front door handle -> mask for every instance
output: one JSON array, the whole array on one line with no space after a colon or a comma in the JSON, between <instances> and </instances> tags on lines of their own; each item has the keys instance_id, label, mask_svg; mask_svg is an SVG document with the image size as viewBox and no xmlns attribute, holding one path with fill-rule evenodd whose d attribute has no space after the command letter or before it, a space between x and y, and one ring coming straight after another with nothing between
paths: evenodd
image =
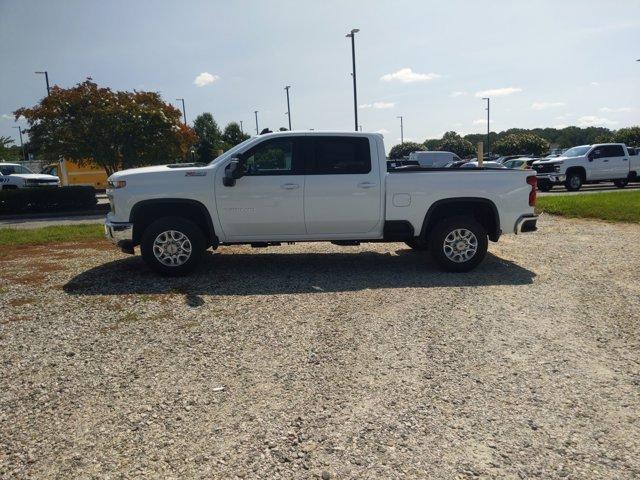
<instances>
[{"instance_id":1,"label":"front door handle","mask_svg":"<svg viewBox=\"0 0 640 480\"><path fill-rule=\"evenodd\" d=\"M628 159L627 158L623 158L622 161L628 161Z\"/></svg>"},{"instance_id":2,"label":"front door handle","mask_svg":"<svg viewBox=\"0 0 640 480\"><path fill-rule=\"evenodd\" d=\"M285 183L287 184L282 184L281 187L282 189L291 190L299 188L300 185L299 184L291 183Z\"/></svg>"},{"instance_id":3,"label":"front door handle","mask_svg":"<svg viewBox=\"0 0 640 480\"><path fill-rule=\"evenodd\" d=\"M603 162L609 162L609 159L604 159Z\"/></svg>"},{"instance_id":4,"label":"front door handle","mask_svg":"<svg viewBox=\"0 0 640 480\"><path fill-rule=\"evenodd\" d=\"M371 182L362 182L358 184L358 187L361 188L366 189L375 187L378 184Z\"/></svg>"}]
</instances>

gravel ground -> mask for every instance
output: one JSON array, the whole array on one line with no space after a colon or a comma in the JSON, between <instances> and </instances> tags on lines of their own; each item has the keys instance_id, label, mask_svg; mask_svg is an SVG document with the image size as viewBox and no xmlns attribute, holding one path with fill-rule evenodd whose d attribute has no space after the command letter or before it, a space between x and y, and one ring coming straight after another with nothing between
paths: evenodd
<instances>
[{"instance_id":1,"label":"gravel ground","mask_svg":"<svg viewBox=\"0 0 640 480\"><path fill-rule=\"evenodd\" d=\"M396 244L367 244L356 248L323 244L301 244L258 250L245 247L226 248L208 256L200 272L186 279L162 279L149 273L138 257L125 256L103 243L23 248L0 257L0 477L7 478L464 478L638 478L640 474L640 273L639 226L559 219L545 216L538 233L501 239L480 268L468 274L440 274L428 258Z\"/></svg>"}]
</instances>

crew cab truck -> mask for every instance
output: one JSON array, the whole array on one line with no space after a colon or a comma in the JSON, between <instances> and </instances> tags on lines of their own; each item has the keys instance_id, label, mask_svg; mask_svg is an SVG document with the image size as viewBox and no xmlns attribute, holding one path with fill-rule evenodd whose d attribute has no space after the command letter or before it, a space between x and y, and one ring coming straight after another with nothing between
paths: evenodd
<instances>
[{"instance_id":1,"label":"crew cab truck","mask_svg":"<svg viewBox=\"0 0 640 480\"><path fill-rule=\"evenodd\" d=\"M111 205L105 224L105 235L129 254L139 245L143 259L151 268L164 275L182 275L194 269L206 248L247 243L255 247L278 245L282 242L325 241L345 246L368 242L405 242L415 250L428 250L444 271L467 271L478 265L485 256L489 240L497 242L502 233L535 232L537 220L534 210L536 195L536 178L534 174L521 170L393 168L388 171L382 135L373 133L349 132L281 132L252 137L207 164L181 164L147 167L117 172L109 177L107 194Z\"/></svg>"},{"instance_id":2,"label":"crew cab truck","mask_svg":"<svg viewBox=\"0 0 640 480\"><path fill-rule=\"evenodd\" d=\"M533 163L532 168L537 172L538 188L542 191L548 191L555 185L563 184L570 191L578 191L583 184L607 181L613 181L618 188L624 188L630 180L635 180L640 174L640 157L629 154L626 145L617 143L586 145L571 148L558 157L540 160Z\"/></svg>"},{"instance_id":3,"label":"crew cab truck","mask_svg":"<svg viewBox=\"0 0 640 480\"><path fill-rule=\"evenodd\" d=\"M4 190L37 187L47 187L49 186L56 187L60 186L60 180L55 176L44 174L37 174L20 164L0 162L0 190Z\"/></svg>"}]
</instances>

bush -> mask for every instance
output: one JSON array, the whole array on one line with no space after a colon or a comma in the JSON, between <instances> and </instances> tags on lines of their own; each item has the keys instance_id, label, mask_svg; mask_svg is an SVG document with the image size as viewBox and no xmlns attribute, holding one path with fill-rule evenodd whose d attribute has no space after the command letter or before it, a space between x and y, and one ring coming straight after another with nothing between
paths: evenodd
<instances>
[{"instance_id":1,"label":"bush","mask_svg":"<svg viewBox=\"0 0 640 480\"><path fill-rule=\"evenodd\" d=\"M94 209L97 203L94 187L88 186L69 186L67 187L57 187L26 188L6 190L0 190L0 214L8 214L54 212L61 211Z\"/></svg>"}]
</instances>

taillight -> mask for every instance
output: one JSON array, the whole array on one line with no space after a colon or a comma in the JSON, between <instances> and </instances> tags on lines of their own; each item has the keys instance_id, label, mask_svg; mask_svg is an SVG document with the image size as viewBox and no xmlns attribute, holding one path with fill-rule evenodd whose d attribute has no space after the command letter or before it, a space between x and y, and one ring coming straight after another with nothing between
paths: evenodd
<instances>
[{"instance_id":1,"label":"taillight","mask_svg":"<svg viewBox=\"0 0 640 480\"><path fill-rule=\"evenodd\" d=\"M526 179L527 184L531 186L531 190L529 194L529 206L535 206L537 197L537 177L535 176L528 176Z\"/></svg>"}]
</instances>

